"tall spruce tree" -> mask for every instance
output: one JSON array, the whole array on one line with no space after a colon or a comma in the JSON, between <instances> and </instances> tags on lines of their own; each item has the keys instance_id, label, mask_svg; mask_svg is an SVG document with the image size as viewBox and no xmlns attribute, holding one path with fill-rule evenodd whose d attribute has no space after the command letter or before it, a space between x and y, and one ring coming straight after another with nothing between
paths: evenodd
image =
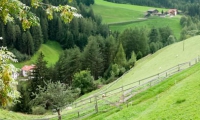
<instances>
[{"instance_id":1,"label":"tall spruce tree","mask_svg":"<svg viewBox=\"0 0 200 120\"><path fill-rule=\"evenodd\" d=\"M7 30L6 38L6 42L7 46L12 47L13 47L13 43L15 42L16 38L15 29L14 25L10 22L8 22L6 32Z\"/></svg>"},{"instance_id":2,"label":"tall spruce tree","mask_svg":"<svg viewBox=\"0 0 200 120\"><path fill-rule=\"evenodd\" d=\"M41 28L40 26L35 26L31 28L32 37L34 42L34 51L37 51L42 43L43 43L43 37L42 33Z\"/></svg>"},{"instance_id":3,"label":"tall spruce tree","mask_svg":"<svg viewBox=\"0 0 200 120\"><path fill-rule=\"evenodd\" d=\"M20 26L19 25L15 25L15 28L16 40L14 44L15 44L15 48L18 50L20 50L20 47L22 35L20 34L22 34L21 31Z\"/></svg>"},{"instance_id":4,"label":"tall spruce tree","mask_svg":"<svg viewBox=\"0 0 200 120\"><path fill-rule=\"evenodd\" d=\"M49 38L48 33L48 22L46 18L41 18L40 24L41 22L40 26L41 24L41 26L43 37L44 42L46 42L48 39Z\"/></svg>"},{"instance_id":5,"label":"tall spruce tree","mask_svg":"<svg viewBox=\"0 0 200 120\"><path fill-rule=\"evenodd\" d=\"M34 71L31 77L30 76L31 82L31 92L37 93L38 91L36 89L38 85L42 87L44 87L45 84L43 83L48 80L48 69L46 65L47 63L48 62L44 60L44 56L45 57L43 53L40 53L36 62L35 66Z\"/></svg>"},{"instance_id":6,"label":"tall spruce tree","mask_svg":"<svg viewBox=\"0 0 200 120\"><path fill-rule=\"evenodd\" d=\"M92 36L90 38L89 36L89 41L85 48L83 52L83 58L82 58L83 60L82 61L83 69L88 69L90 70L92 75L93 75L95 79L98 79L99 76L101 76L101 74L104 68L103 67L103 58L102 54L100 50L99 44L97 42L96 38Z\"/></svg>"},{"instance_id":7,"label":"tall spruce tree","mask_svg":"<svg viewBox=\"0 0 200 120\"><path fill-rule=\"evenodd\" d=\"M119 65L120 66L124 67L124 65L125 67L127 63L126 56L126 55L123 48L122 43L120 43L119 46L117 53L114 60L114 63Z\"/></svg>"},{"instance_id":8,"label":"tall spruce tree","mask_svg":"<svg viewBox=\"0 0 200 120\"><path fill-rule=\"evenodd\" d=\"M56 73L57 78L56 79L64 83L71 85L72 81L72 79L73 75L81 69L81 61L80 59L81 55L80 51L78 47L76 47L74 48L68 49L64 51L64 54L60 56L59 60L56 64L55 68L57 72Z\"/></svg>"},{"instance_id":9,"label":"tall spruce tree","mask_svg":"<svg viewBox=\"0 0 200 120\"><path fill-rule=\"evenodd\" d=\"M26 53L29 55L33 55L34 53L34 48L35 50L34 46L34 42L31 34L28 30L26 33L27 41L26 45L27 47Z\"/></svg>"},{"instance_id":10,"label":"tall spruce tree","mask_svg":"<svg viewBox=\"0 0 200 120\"><path fill-rule=\"evenodd\" d=\"M27 48L27 36L25 32L22 33L22 38L21 42L18 43L20 44L18 44L20 52L24 53L25 55Z\"/></svg>"}]
</instances>

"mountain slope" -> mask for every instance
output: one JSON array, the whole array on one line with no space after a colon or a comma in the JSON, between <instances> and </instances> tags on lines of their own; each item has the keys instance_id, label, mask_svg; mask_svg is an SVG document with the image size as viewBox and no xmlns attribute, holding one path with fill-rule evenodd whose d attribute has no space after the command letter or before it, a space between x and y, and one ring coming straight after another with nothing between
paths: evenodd
<instances>
[{"instance_id":1,"label":"mountain slope","mask_svg":"<svg viewBox=\"0 0 200 120\"><path fill-rule=\"evenodd\" d=\"M35 56L32 56L30 60L27 61L14 64L17 68L21 68L22 66L27 65L34 64L38 57L38 56L41 52L43 53L45 57L44 58L47 62L47 66L50 67L50 66L55 64L58 61L59 57L63 50L62 49L59 43L58 43L54 41L49 41L46 43L41 45L39 50L33 55Z\"/></svg>"},{"instance_id":2,"label":"mountain slope","mask_svg":"<svg viewBox=\"0 0 200 120\"><path fill-rule=\"evenodd\" d=\"M179 39L180 35L181 28L180 21L181 16L169 17L160 18L162 17L156 17L144 18L145 15L147 11L151 9L156 9L160 11L158 12L164 11L168 11L168 9L163 8L159 8L151 7L141 6L126 4L121 4L113 3L102 0L95 0L95 4L93 5L92 6L93 9L95 14L98 15L102 16L103 23L109 24L109 28L113 31L122 31L128 28L141 27L146 27L150 28L154 27L156 28L168 26L171 28L176 38Z\"/></svg>"},{"instance_id":3,"label":"mountain slope","mask_svg":"<svg viewBox=\"0 0 200 120\"><path fill-rule=\"evenodd\" d=\"M110 90L133 82L141 79L161 72L170 68L174 66L191 60L198 57L200 54L200 36L196 36L196 37L191 38L171 45L164 48L160 50L154 54L148 56L140 60L136 63L136 65L130 72L123 76L123 78L110 88L108 89ZM184 51L183 49L184 46Z\"/></svg>"},{"instance_id":4,"label":"mountain slope","mask_svg":"<svg viewBox=\"0 0 200 120\"><path fill-rule=\"evenodd\" d=\"M179 64L190 61L191 60L198 57L200 54L200 36L195 36L197 37L190 38L186 40L179 42L173 44L162 49L151 55L149 55L143 58L136 62L136 65L128 72L116 81L107 85L106 85L100 89L97 90L83 96L79 99L87 98L85 97L91 96L98 93L103 92L109 91L122 86L125 85L132 83L139 80L156 74L166 70ZM184 46L184 50L183 52L183 48Z\"/></svg>"},{"instance_id":5,"label":"mountain slope","mask_svg":"<svg viewBox=\"0 0 200 120\"><path fill-rule=\"evenodd\" d=\"M199 115L200 110L198 109L200 106L199 96L200 92L199 85L200 87L200 63L188 69L171 77L167 79L161 83L139 94L132 98L129 102L130 103L128 108L126 104L122 106L124 108L121 110L117 110L119 109L114 108L110 110L105 113L98 113L86 118L86 119L101 120L113 120L117 119L124 120L165 120L167 119L172 120L187 120L189 119L196 120L200 119L200 113Z\"/></svg>"}]
</instances>

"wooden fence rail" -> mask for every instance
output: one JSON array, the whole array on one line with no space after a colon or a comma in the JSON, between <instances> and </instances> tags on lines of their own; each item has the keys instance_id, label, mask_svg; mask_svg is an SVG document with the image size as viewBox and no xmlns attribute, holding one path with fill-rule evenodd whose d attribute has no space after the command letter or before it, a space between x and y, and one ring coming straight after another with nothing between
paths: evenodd
<instances>
[{"instance_id":1,"label":"wooden fence rail","mask_svg":"<svg viewBox=\"0 0 200 120\"><path fill-rule=\"evenodd\" d=\"M72 107L78 109L76 110L71 112L67 112L64 116L73 114L77 114L77 118L79 118L81 116L81 112L83 115L87 115L87 111L89 111L88 114L89 114L92 112L90 111L99 112L99 107L103 107L105 105L109 105L113 106L114 105L119 108L121 109L119 106L120 103L124 103L135 95L157 84L158 84L167 78L177 73L190 67L194 65L200 61L200 56L198 56L198 58L193 59L188 62L182 63L175 66L164 71L146 78L131 83L109 91L102 92L94 96L92 96L70 104Z\"/></svg>"}]
</instances>

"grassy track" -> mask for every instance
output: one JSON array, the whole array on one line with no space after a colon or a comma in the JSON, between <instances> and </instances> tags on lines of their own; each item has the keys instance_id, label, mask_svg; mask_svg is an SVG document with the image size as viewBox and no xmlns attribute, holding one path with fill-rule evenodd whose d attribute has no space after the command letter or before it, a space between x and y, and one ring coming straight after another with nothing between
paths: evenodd
<instances>
[{"instance_id":1,"label":"grassy track","mask_svg":"<svg viewBox=\"0 0 200 120\"><path fill-rule=\"evenodd\" d=\"M18 68L20 68L24 65L27 65L34 64L37 59L39 54L42 52L45 56L45 58L44 58L47 62L48 60L47 66L50 67L50 66L55 64L58 61L59 57L60 53L61 55L62 50L61 45L60 47L59 43L53 41L49 41L45 44L42 44L39 50L39 52L38 50L32 58L31 56L31 59L27 61L19 63L17 63L14 65Z\"/></svg>"}]
</instances>

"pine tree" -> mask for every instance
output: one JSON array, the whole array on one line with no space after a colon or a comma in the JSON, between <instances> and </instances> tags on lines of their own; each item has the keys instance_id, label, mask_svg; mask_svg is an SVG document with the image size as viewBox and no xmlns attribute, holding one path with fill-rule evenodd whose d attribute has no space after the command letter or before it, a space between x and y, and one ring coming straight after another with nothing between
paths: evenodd
<instances>
[{"instance_id":1,"label":"pine tree","mask_svg":"<svg viewBox=\"0 0 200 120\"><path fill-rule=\"evenodd\" d=\"M46 18L41 18L41 25L40 23L41 27L44 41L44 44L48 39L49 38L48 33L48 22Z\"/></svg>"},{"instance_id":2,"label":"pine tree","mask_svg":"<svg viewBox=\"0 0 200 120\"><path fill-rule=\"evenodd\" d=\"M149 40L151 44L151 42L155 42L155 43L159 41L160 41L160 36L158 30L156 28L152 28L149 35Z\"/></svg>"},{"instance_id":3,"label":"pine tree","mask_svg":"<svg viewBox=\"0 0 200 120\"><path fill-rule=\"evenodd\" d=\"M83 62L82 60L83 69L86 69L84 70L88 69L90 70L92 75L93 75L95 79L98 79L99 75L100 77L102 72L104 68L104 67L102 63L103 63L103 57L101 51L100 53L100 48L95 37L91 36L89 39L89 41L85 48L83 52Z\"/></svg>"},{"instance_id":4,"label":"pine tree","mask_svg":"<svg viewBox=\"0 0 200 120\"><path fill-rule=\"evenodd\" d=\"M21 33L22 35L21 30L19 26L20 25L15 25L15 28L16 40L14 44L16 49L19 50L20 50L20 48L22 40L21 41L22 37Z\"/></svg>"},{"instance_id":5,"label":"pine tree","mask_svg":"<svg viewBox=\"0 0 200 120\"><path fill-rule=\"evenodd\" d=\"M81 69L81 63L80 59L81 55L79 48L75 47L76 48L73 48L65 50L63 55L61 55L59 60L56 64L56 67L55 68L57 72L56 73L57 78L56 79L60 81L69 85L71 85L72 81L72 79L73 75Z\"/></svg>"},{"instance_id":6,"label":"pine tree","mask_svg":"<svg viewBox=\"0 0 200 120\"><path fill-rule=\"evenodd\" d=\"M39 48L40 46L43 42L43 38L41 28L40 26L35 26L31 28L31 32L34 43L34 52L36 52Z\"/></svg>"},{"instance_id":7,"label":"pine tree","mask_svg":"<svg viewBox=\"0 0 200 120\"><path fill-rule=\"evenodd\" d=\"M117 53L114 60L114 63L119 65L120 66L124 67L124 65L125 67L127 63L126 56L126 55L123 48L122 43L120 43L119 46Z\"/></svg>"},{"instance_id":8,"label":"pine tree","mask_svg":"<svg viewBox=\"0 0 200 120\"><path fill-rule=\"evenodd\" d=\"M43 83L48 80L48 69L46 65L47 63L44 59L45 55L44 57L43 53L40 53L40 54L36 62L35 67L33 74L30 78L31 78L31 92L37 93L38 91L36 89L39 84L41 87L44 87L45 84Z\"/></svg>"},{"instance_id":9,"label":"pine tree","mask_svg":"<svg viewBox=\"0 0 200 120\"><path fill-rule=\"evenodd\" d=\"M21 52L25 54L27 50L27 36L25 32L22 33L22 38L21 42L18 42L21 44L18 44L19 46L20 53Z\"/></svg>"},{"instance_id":10,"label":"pine tree","mask_svg":"<svg viewBox=\"0 0 200 120\"><path fill-rule=\"evenodd\" d=\"M12 47L13 47L13 43L14 43L16 39L15 28L13 24L9 22L8 21L6 32L7 30L6 38L6 42L7 46Z\"/></svg>"},{"instance_id":11,"label":"pine tree","mask_svg":"<svg viewBox=\"0 0 200 120\"><path fill-rule=\"evenodd\" d=\"M34 53L34 48L35 50L34 45L34 44L32 36L30 32L28 30L26 33L27 39L27 43L26 44L27 48L26 53L29 55L33 55Z\"/></svg>"}]
</instances>

